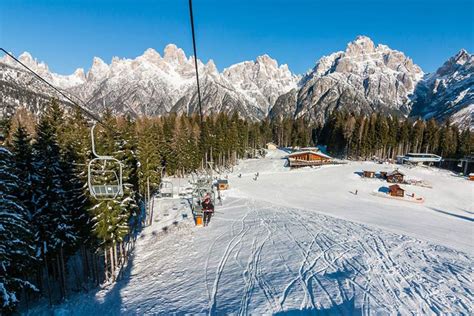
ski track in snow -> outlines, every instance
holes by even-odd
[[[152,226],[144,230],[122,279],[113,286],[93,293],[77,295],[57,308],[63,315],[101,315],[202,314],[216,315],[229,314],[275,314],[287,312],[299,312],[337,314],[472,314],[474,268],[472,256],[464,252],[379,228],[329,216],[312,211],[289,207],[260,200],[223,194],[225,200],[207,228],[195,228],[190,218],[189,206],[177,200],[156,200],[155,219]],[[32,314],[48,314],[49,310],[38,308]],[[183,212],[189,213],[188,219],[179,218]],[[175,228],[169,223],[179,219],[179,223]],[[169,227],[168,233],[161,230],[165,226]]]

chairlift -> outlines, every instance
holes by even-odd
[[[173,197],[173,185],[171,181],[167,180],[162,180],[160,184],[159,190],[161,198],[162,197]]]
[[[94,133],[95,123],[91,130],[91,136],[92,152],[95,157],[89,162],[88,169],[88,185],[90,193],[96,200],[112,200],[123,195],[123,188],[122,183],[123,179],[122,172],[122,162],[111,156],[98,155],[95,149]]]

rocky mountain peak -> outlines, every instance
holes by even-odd
[[[474,125],[470,122],[474,116],[474,56],[463,49],[450,58],[434,73],[428,75],[417,87],[415,94],[414,106],[411,115],[416,116],[420,116],[426,119],[434,118],[440,120],[450,116],[456,124],[461,127],[468,127],[473,129]]]
[[[463,68],[472,68],[474,65],[474,55],[468,53],[466,50],[462,49],[455,55],[447,60],[436,72],[436,76],[440,77],[441,76],[448,76],[453,73]]]
[[[148,48],[143,54],[143,55],[138,58],[142,58],[145,60],[155,64],[159,63],[160,59],[161,61],[161,56],[156,50],[152,48]]]
[[[185,63],[187,60],[186,56],[183,50],[179,48],[174,44],[169,44],[165,47],[164,52],[164,59],[171,62],[177,62],[180,64]]]
[[[49,69],[47,65],[43,62],[38,62],[35,58],[34,59],[30,53],[25,51],[17,58],[24,64],[40,74],[45,76],[49,75]],[[18,66],[14,61],[9,58],[9,62],[7,62],[15,67],[19,67]]]
[[[274,68],[278,68],[278,64],[276,60],[270,57],[269,55],[265,54],[264,55],[258,56],[256,59],[256,63],[264,65],[270,67]]]
[[[356,55],[369,54],[374,52],[375,50],[375,45],[374,43],[369,37],[360,35],[354,40],[347,44],[346,51],[345,51],[347,55],[351,56],[352,55]]]
[[[465,49],[461,49],[453,58],[457,64],[464,64],[469,61],[471,60],[473,55],[469,54]]]
[[[22,62],[26,64],[32,65],[30,64],[37,64],[30,53],[26,51],[19,55],[18,59]]]
[[[100,58],[99,57],[95,57],[94,56],[92,65],[90,69],[87,74],[87,79],[90,81],[97,80],[102,78],[106,75],[109,70],[109,66]]]
[[[209,73],[213,73],[218,74],[218,71],[216,66],[213,60],[211,58],[206,65],[206,68]]]
[[[321,123],[325,120],[327,115],[333,111],[341,108],[358,113],[371,113],[376,107],[378,112],[395,113],[402,115],[408,115],[411,109],[411,102],[410,97],[423,74],[420,68],[401,52],[391,49],[385,45],[377,45],[368,37],[359,35],[356,39],[347,44],[346,49],[321,58],[311,72],[302,79],[297,101],[295,117],[305,117]]]
[[[83,79],[81,80],[86,80],[86,76],[83,68],[77,68],[73,74],[75,76],[78,78]]]

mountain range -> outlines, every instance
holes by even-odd
[[[447,60],[436,72],[427,74],[405,54],[381,44],[375,45],[371,38],[360,36],[346,45],[346,49],[320,58],[313,69],[302,75],[293,74],[287,65],[280,65],[268,55],[259,56],[253,61],[245,61],[231,66],[219,72],[211,59],[206,64],[198,59],[201,87],[203,113],[208,114],[222,112],[230,113],[236,111],[243,117],[253,120],[274,119],[281,117],[305,118],[321,124],[333,110],[343,110],[368,114],[375,112],[408,117],[436,118],[439,122],[448,119],[462,127],[473,127],[471,122],[474,111],[474,56],[463,50]],[[172,112],[189,114],[197,111],[198,101],[193,57],[187,57],[182,49],[170,44],[165,47],[163,55],[150,48],[134,59],[113,58],[110,64],[105,63],[101,58],[95,57],[89,70],[77,69],[73,74],[65,76],[51,72],[45,63],[39,62],[26,52],[18,56],[21,61],[55,86],[82,100],[91,111],[101,113],[107,108],[116,113],[127,113],[133,116],[146,115],[156,116]],[[0,117],[9,115],[22,105],[38,115],[51,97],[58,95],[18,65],[8,55],[0,58]]]

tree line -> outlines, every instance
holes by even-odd
[[[328,149],[334,154],[355,159],[366,159],[374,156],[383,159],[394,159],[398,155],[404,155],[409,152],[419,153],[427,152],[437,154],[445,158],[461,158],[470,154],[474,145],[474,135],[469,129],[461,130],[448,120],[441,124],[432,119],[425,121],[420,119],[416,120],[383,115],[375,113],[368,115],[358,115],[342,112],[333,112],[325,124],[314,131],[315,143],[328,145]]]
[[[408,152],[431,152],[447,157],[461,157],[471,152],[473,137],[469,130],[461,131],[449,123],[439,124],[434,121],[411,120],[374,114],[370,115],[358,115],[342,112],[333,112],[323,126],[316,126],[302,118],[294,119],[289,118],[254,122],[243,119],[236,114],[215,114],[205,117],[202,123],[199,116],[170,114],[162,117],[141,117],[117,116],[108,111],[101,118],[107,128],[96,125],[96,150],[100,154],[113,156],[123,162],[123,196],[113,200],[99,201],[90,196],[87,187],[87,165],[93,157],[91,150],[90,124],[79,111],[65,112],[54,99],[39,118],[23,109],[2,123],[5,139],[0,149],[0,302],[3,311],[13,312],[21,301],[23,306],[44,296],[52,303],[62,300],[73,292],[91,288],[105,282],[113,282],[119,277],[146,219],[145,198],[148,186],[152,192],[158,189],[162,175],[181,176],[206,168],[211,161],[214,168],[221,170],[232,167],[238,159],[251,158],[261,155],[266,143],[273,142],[282,147],[319,145],[324,144],[333,155],[363,159],[372,157],[389,158]]]

